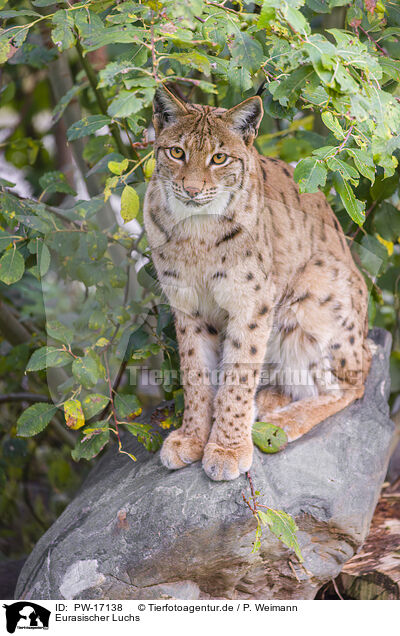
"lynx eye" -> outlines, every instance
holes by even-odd
[[[185,154],[183,150],[181,148],[177,147],[173,147],[169,149],[169,152],[172,158],[180,160],[185,158]]]
[[[215,164],[216,165],[221,165],[225,163],[228,157],[226,154],[222,153],[217,153],[213,155],[211,162]]]

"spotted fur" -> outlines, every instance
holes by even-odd
[[[323,194],[300,194],[290,167],[281,161],[260,156],[253,144],[263,114],[259,96],[247,100],[230,110],[183,103],[162,87],[155,97],[154,114],[156,168],[147,190],[144,209],[145,226],[159,280],[174,312],[183,378],[185,409],[182,427],[169,435],[161,451],[161,461],[172,470],[202,458],[205,472],[214,480],[233,479],[250,468],[253,454],[251,427],[258,410],[258,419],[275,422],[287,431],[290,442],[307,432],[311,427],[362,395],[371,357],[367,343],[367,290],[346,243],[344,234]],[[212,381],[212,371],[219,368],[223,381]],[[227,159],[220,166],[213,162],[226,155]]]

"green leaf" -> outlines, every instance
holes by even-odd
[[[379,57],[379,63],[383,70],[384,74],[385,74],[392,79],[397,82],[399,82],[400,74],[400,60],[395,60],[381,56]]]
[[[66,352],[51,346],[45,346],[34,351],[27,365],[26,370],[30,372],[42,370],[51,367],[61,367],[71,362],[72,356]]]
[[[146,62],[147,54],[146,48],[142,47],[138,49],[136,58],[124,59],[108,63],[105,67],[99,71],[99,88],[106,86],[115,86],[116,76],[121,74],[130,76],[130,71],[138,70],[136,69]],[[134,80],[127,80],[133,82],[125,85],[127,88],[140,87],[156,87],[156,82],[154,78],[146,77],[136,77]],[[143,58],[140,61],[139,58]]]
[[[6,251],[0,259],[0,281],[8,285],[10,285],[20,280],[24,274],[25,266],[24,259],[18,250],[14,247]]]
[[[231,59],[229,67],[229,79],[232,84],[233,88],[237,90],[242,94],[246,91],[250,89],[253,85],[250,72],[243,66],[237,67],[234,62],[235,61]]]
[[[299,188],[301,192],[305,192],[314,193],[318,191],[319,186],[324,186],[326,181],[327,171],[326,169],[319,159],[311,158],[302,159],[297,165],[294,172],[294,178],[299,184]]]
[[[139,211],[140,204],[139,203],[139,198],[134,188],[130,186],[125,186],[121,196],[121,216],[125,223],[135,219]]]
[[[10,9],[12,10],[4,10],[0,11],[0,18],[2,19],[6,19],[16,17],[23,17],[27,16],[40,17],[40,16],[41,15],[34,11],[26,9],[18,10],[14,10]]]
[[[315,73],[311,65],[306,65],[298,69],[295,69],[289,76],[279,81],[270,82],[268,88],[273,96],[274,100],[278,100],[281,105],[285,107],[294,105],[306,83],[311,81],[313,77],[316,77]]]
[[[1,229],[0,230],[0,252],[3,251],[9,247],[14,239],[18,237],[12,235],[5,231]]]
[[[323,121],[327,128],[331,130],[336,138],[340,140],[344,139],[345,135],[344,131],[339,122],[337,118],[332,115],[329,111],[325,111],[320,115]]]
[[[228,46],[232,56],[237,66],[242,66],[251,73],[254,73],[258,71],[263,62],[264,58],[263,50],[261,44],[247,33],[237,28],[235,31],[235,37],[232,43],[228,42]]]
[[[82,90],[83,86],[82,84],[78,84],[71,87],[61,98],[56,105],[53,110],[53,123],[56,123],[61,117],[68,106],[72,100],[76,98]]]
[[[6,40],[2,39],[0,41],[0,64],[3,64],[7,62],[11,47],[11,43],[10,40]]]
[[[74,45],[76,40],[74,32],[74,21],[72,16],[72,12],[64,9],[60,9],[54,15],[52,21],[54,27],[51,33],[51,37],[55,45],[62,51],[70,48]]]
[[[98,433],[103,432],[109,430],[109,420],[105,419],[107,420],[100,420],[91,424],[83,429],[82,431],[84,435],[88,435],[89,436],[94,433]]]
[[[105,328],[107,324],[107,316],[103,313],[105,312],[98,310],[96,310],[91,313],[88,323],[89,328],[93,330],[97,330],[103,328]]]
[[[76,430],[81,428],[85,424],[85,420],[82,407],[80,400],[76,399],[69,399],[64,404],[64,412],[66,424],[70,429]]]
[[[336,156],[331,158],[327,159],[327,164],[330,170],[334,171],[338,171],[342,177],[346,180],[350,180],[354,185],[357,185],[359,177],[357,170],[356,171],[354,167],[343,161]]]
[[[293,29],[295,31],[303,35],[310,34],[310,27],[306,19],[301,12],[297,9],[290,7],[285,1],[284,5],[284,9],[281,11],[284,17]]]
[[[91,260],[98,261],[104,254],[106,250],[108,245],[107,236],[103,233],[96,231],[88,231],[87,233],[81,235],[81,243],[82,255],[84,254],[86,261],[86,249],[87,251],[87,257]]]
[[[10,58],[9,63],[13,65],[16,64],[25,64],[33,67],[37,69],[41,69],[45,67],[57,57],[57,49],[48,49],[42,46],[40,46],[31,42],[24,42],[23,44],[14,55]]]
[[[318,13],[329,13],[330,11],[330,7],[329,0],[305,0],[305,3],[309,8]]]
[[[312,154],[320,159],[326,160],[329,157],[334,155],[337,151],[337,147],[335,146],[323,146],[316,149],[314,149]]]
[[[177,60],[184,68],[187,67],[194,68],[200,71],[205,75],[209,75],[211,69],[209,60],[207,56],[199,52],[195,51],[191,51],[190,53],[173,53],[165,55],[164,57]]]
[[[335,188],[339,195],[343,204],[352,220],[359,225],[362,225],[365,219],[365,203],[356,199],[352,188],[349,182],[345,180],[337,173],[336,173],[334,181]]]
[[[360,173],[361,174],[370,180],[373,185],[375,178],[375,167],[374,163],[373,158],[370,153],[363,150],[350,148],[346,148],[346,152],[352,157],[357,168]]]
[[[133,93],[125,90],[121,90],[119,94],[111,103],[107,110],[107,112],[110,117],[126,117],[130,115],[138,113],[143,107],[143,100],[139,98]]]
[[[46,330],[49,336],[69,346],[73,341],[74,337],[74,331],[60,322],[56,320],[51,320],[46,323]]]
[[[380,204],[373,217],[373,222],[376,230],[382,238],[388,241],[397,241],[400,237],[400,211],[390,203],[385,201]]]
[[[57,0],[33,0],[32,4],[35,6],[40,7],[45,7],[56,4]]]
[[[297,533],[298,528],[293,518],[285,512],[269,508],[266,513],[259,511],[257,513],[263,525],[268,525],[273,534],[288,547],[294,550],[300,562],[304,562],[299,546],[296,531]]]
[[[57,192],[69,194],[76,196],[76,193],[72,187],[68,183],[65,176],[62,172],[58,171],[53,171],[44,174],[39,180],[39,184],[46,193],[50,193]]]
[[[117,394],[115,397],[114,404],[119,418],[124,419],[128,417],[134,417],[139,416],[142,410],[140,403],[138,399],[135,395],[131,394],[130,395],[124,394]]]
[[[85,419],[88,420],[103,410],[108,403],[110,399],[109,397],[96,393],[88,396],[82,401],[82,406]]]
[[[381,274],[384,268],[388,258],[388,253],[386,247],[383,246],[375,236],[366,234],[362,239],[361,244],[354,242],[351,249],[358,255],[358,259],[361,263],[362,267],[370,274],[372,278],[375,278]]]
[[[31,437],[43,431],[49,423],[57,411],[57,407],[48,403],[36,403],[27,408],[20,416],[17,421],[17,435],[23,437]]]
[[[254,422],[252,430],[252,436],[254,444],[262,451],[266,453],[275,453],[285,448],[288,443],[287,435],[283,429],[273,424],[264,422]]]
[[[88,356],[84,357],[85,358],[80,357],[75,359],[72,365],[72,371],[74,376],[78,383],[88,389],[95,385],[100,378],[99,373],[98,367],[94,359]]]
[[[399,183],[399,179],[397,175],[392,175],[394,176],[386,178],[380,175],[376,177],[374,184],[371,187],[370,191],[372,196],[374,200],[379,200],[388,199],[397,191]]]
[[[269,28],[271,21],[275,19],[275,9],[270,6],[269,2],[264,2],[260,12],[259,17],[257,23],[257,28],[262,29]]]
[[[42,241],[37,240],[37,252],[36,250],[38,272],[41,277],[45,276],[49,269],[51,261],[51,258],[49,250],[46,244]]]
[[[123,423],[123,425],[132,435],[137,436],[144,435],[148,432],[149,426],[149,425],[142,424],[138,423],[130,424],[132,423]]]
[[[75,123],[68,129],[67,134],[68,141],[72,141],[79,138],[92,134],[106,125],[111,124],[111,119],[104,115],[91,115],[82,119]]]
[[[107,443],[108,443],[110,434],[108,430],[97,434],[93,434],[89,437],[84,437],[76,444],[75,448],[71,451],[71,455],[75,462],[81,459],[89,460],[97,456]]]

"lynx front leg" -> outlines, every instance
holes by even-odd
[[[175,320],[181,367],[185,406],[182,427],[170,433],[163,445],[160,456],[163,464],[169,469],[177,469],[200,459],[208,439],[211,426],[212,410],[214,391],[210,381],[210,372],[216,367],[217,361],[218,336],[198,319],[192,318],[182,312],[175,311]]]
[[[231,480],[250,469],[253,457],[252,428],[254,417],[254,398],[266,349],[266,345],[271,324],[271,317],[267,305],[262,304],[244,324],[239,317],[229,320],[224,346],[224,361],[225,382],[218,390],[214,403],[214,424],[203,457],[203,469],[212,480]]]

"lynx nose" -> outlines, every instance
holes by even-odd
[[[201,189],[196,187],[192,187],[184,186],[185,192],[192,198],[193,198],[202,191],[201,190]]]

